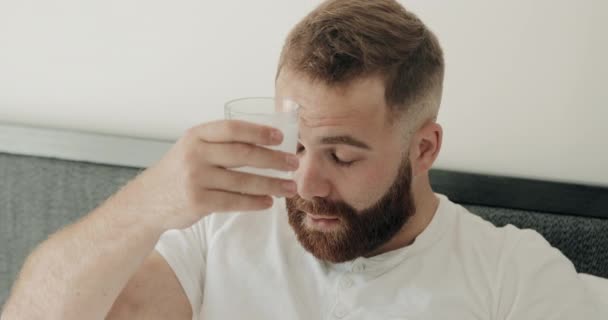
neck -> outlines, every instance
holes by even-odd
[[[371,257],[411,245],[415,240],[426,228],[430,223],[434,216],[439,204],[439,200],[436,196],[431,188],[428,174],[417,177],[412,181],[412,195],[416,208],[415,212],[396,235],[387,242],[371,253],[366,257]]]

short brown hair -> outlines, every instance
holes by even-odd
[[[315,81],[322,81],[329,85],[343,85],[358,77],[379,74],[384,78],[386,103],[392,111],[408,111],[409,106],[432,94],[438,95],[437,108],[440,100],[444,70],[443,53],[436,37],[415,15],[393,0],[330,0],[321,4],[294,27],[287,38],[280,57],[277,75],[285,68],[302,73]]]

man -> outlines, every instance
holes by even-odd
[[[1,319],[293,319],[600,319],[597,309],[571,263],[536,233],[510,227],[496,228],[431,190],[428,173],[440,150],[443,132],[436,120],[441,98],[444,64],[439,42],[419,19],[392,0],[334,0],[323,3],[300,22],[288,36],[279,63],[276,82],[276,97],[293,99],[300,104],[300,137],[296,156],[262,147],[279,143],[282,135],[270,128],[237,121],[221,121],[203,124],[189,130],[159,162],[141,174],[84,219],[50,237],[27,259]],[[243,165],[294,171],[294,181],[255,176],[230,170]]]

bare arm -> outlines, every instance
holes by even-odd
[[[132,320],[144,319],[149,320],[163,319],[188,320],[192,319],[192,308],[185,293],[173,271],[161,255],[154,251],[129,281],[116,301],[106,319],[111,320],[127,319]]]
[[[151,252],[163,232],[170,229],[181,229],[189,227],[211,212],[259,210],[272,206],[272,198],[268,195],[289,196],[294,192],[282,186],[294,182],[233,171],[228,169],[243,166],[289,170],[297,169],[297,160],[295,156],[257,146],[280,144],[281,138],[273,140],[272,128],[239,121],[219,121],[200,125],[189,130],[171,149],[159,163],[142,173],[85,218],[53,235],[36,249],[27,259],[2,314],[1,320],[26,319],[102,319],[109,315],[117,319],[152,318],[144,316],[152,312],[156,315],[170,313],[172,319],[188,314],[190,307],[176,278],[162,258]],[[295,166],[288,161],[288,156],[296,161]]]
[[[17,319],[101,319],[100,315],[107,314],[112,304],[126,283],[153,249],[162,232],[160,228],[155,228],[143,224],[132,214],[120,207],[122,195],[119,195],[78,222],[53,235],[33,252],[26,261],[15,284],[4,311],[2,320]]]

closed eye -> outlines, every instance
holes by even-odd
[[[331,154],[331,156],[332,158],[335,163],[340,166],[347,167],[351,166],[357,160],[348,161],[344,161],[339,158],[333,151]]]
[[[330,152],[329,150],[329,155],[332,161],[337,165],[343,167],[349,167],[354,164],[358,160],[346,161],[345,161],[341,159],[336,155],[335,150],[331,150]],[[298,143],[296,154],[302,154],[305,150],[304,146],[302,144]]]

